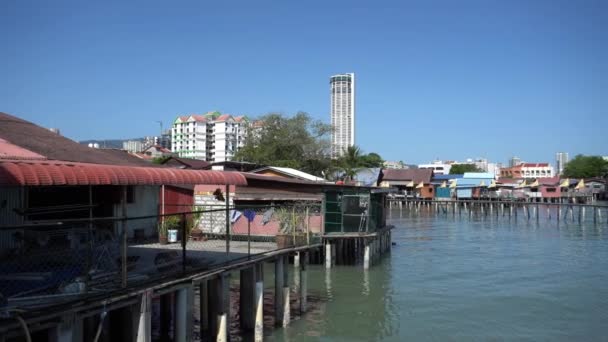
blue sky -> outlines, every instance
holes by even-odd
[[[386,159],[420,163],[432,160],[483,157],[504,163],[514,153],[527,161],[553,161],[556,151],[608,155],[608,1],[493,1],[489,0],[469,1],[243,1],[115,1],[39,1],[7,0],[0,2],[0,76],[0,109],[47,127],[59,127],[64,135],[77,140],[138,137],[157,133],[159,119],[167,125],[179,114],[202,113],[213,110],[253,116],[275,111],[291,114],[302,110],[319,119],[329,122],[329,75],[355,71],[357,79],[357,143],[365,152],[378,152]]]

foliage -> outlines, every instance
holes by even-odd
[[[268,114],[259,118],[256,122],[262,122],[260,126],[253,125],[248,131],[244,146],[236,154],[234,160],[241,160],[266,165],[294,168],[321,177],[330,174],[333,166],[329,155],[331,126],[312,119],[308,113],[299,112],[292,117],[286,117],[281,114]]]
[[[455,164],[451,166],[449,174],[463,174],[469,172],[483,172],[483,171],[473,164]]]
[[[337,159],[336,163],[338,167],[343,173],[345,180],[352,180],[360,169],[365,168],[382,167],[384,162],[380,156],[376,153],[363,154],[360,148],[356,146],[349,146],[343,155]]]
[[[305,229],[306,215],[305,206],[302,204],[296,204],[289,207],[284,207],[276,208],[273,214],[273,218],[279,222],[279,229],[282,234],[296,234],[303,233]]]
[[[579,154],[564,166],[563,177],[576,178],[604,177],[608,175],[608,162],[599,156],[585,156]]]
[[[369,168],[373,168],[382,167],[384,163],[384,161],[379,154],[373,152],[362,156],[362,162],[363,166]]]
[[[152,159],[152,163],[157,164],[164,164],[167,160],[171,158],[171,156],[162,156],[160,157],[156,157]]]
[[[181,221],[180,217],[176,216],[177,215],[174,215],[170,216],[166,216],[160,219],[162,220],[158,223],[158,231],[159,235],[163,236],[167,236],[168,235],[168,231],[171,230],[178,229]]]
[[[338,158],[337,163],[344,174],[345,179],[350,180],[356,175],[357,171],[363,167],[363,156],[359,147],[355,146],[349,146],[341,157]]]

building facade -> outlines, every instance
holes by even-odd
[[[436,160],[431,163],[427,164],[422,164],[418,165],[419,170],[420,169],[429,169],[433,170],[434,174],[439,175],[446,175],[450,173],[451,165],[438,160]]]
[[[513,167],[518,165],[522,163],[522,160],[518,157],[514,156],[510,158],[509,163],[509,167]]]
[[[216,162],[231,161],[238,149],[243,146],[246,133],[248,120],[243,116],[234,116],[217,112],[210,112],[203,115],[198,115],[180,116],[175,119],[171,133],[171,150],[180,157],[197,159],[212,162]]]
[[[343,74],[335,75],[330,78],[331,102],[331,124],[333,128],[331,152],[333,159],[341,156],[348,147],[355,144],[355,77],[354,73]]]
[[[515,178],[518,179],[522,178],[527,179],[546,178],[556,176],[553,167],[548,163],[522,163],[513,167],[505,168],[501,169],[500,173],[501,177]]]
[[[557,174],[561,175],[563,173],[565,166],[568,162],[569,161],[569,157],[567,152],[560,152],[556,153],[556,166],[555,170]]]
[[[144,148],[144,144],[139,140],[127,140],[129,141],[124,141],[122,144],[122,149],[132,153],[137,153],[142,152]]]

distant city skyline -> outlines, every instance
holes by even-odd
[[[342,71],[355,71],[357,78],[356,144],[365,152],[378,152],[385,160],[399,160],[418,165],[436,158],[461,160],[475,155],[505,164],[513,154],[526,161],[554,163],[555,151],[567,151],[571,158],[578,154],[607,155],[608,99],[608,1],[581,1],[487,2],[471,0],[463,3],[418,1],[373,3],[356,1],[323,3],[277,2],[273,4],[192,2],[176,6],[168,3],[104,2],[35,2],[11,1],[0,3],[0,44],[6,52],[0,56],[0,110],[44,126],[61,129],[61,134],[75,140],[124,138],[157,135],[159,119],[168,127],[177,114],[204,113],[211,110],[254,117],[270,112],[294,113],[305,110],[315,119],[330,123],[327,90],[328,77]],[[349,25],[347,32],[337,40],[335,35],[345,30],[338,17],[366,25]],[[294,15],[311,25],[293,25]]]

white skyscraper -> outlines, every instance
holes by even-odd
[[[567,152],[559,152],[557,153],[556,154],[556,170],[557,174],[561,175],[563,173],[565,166],[568,162],[569,161],[569,157]]]
[[[330,78],[331,98],[331,124],[334,129],[332,136],[332,140],[331,153],[334,158],[341,156],[347,147],[355,144],[355,77],[354,73],[343,74],[335,75]]]

